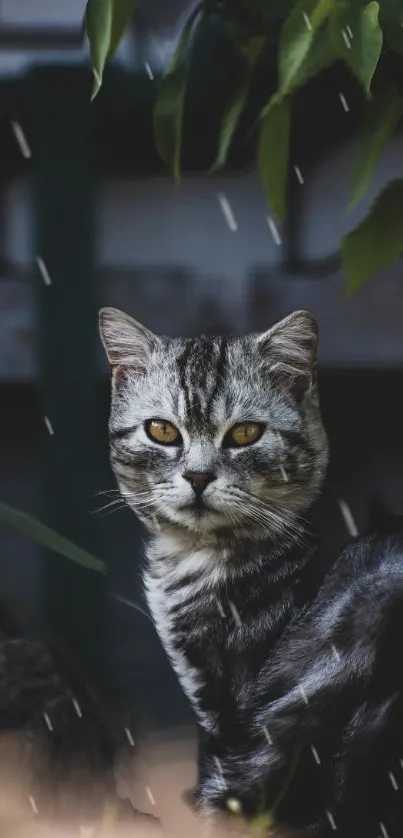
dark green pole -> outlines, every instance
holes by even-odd
[[[100,548],[94,496],[100,487],[100,442],[98,400],[98,375],[97,290],[95,277],[94,192],[93,160],[91,150],[90,74],[85,68],[47,67],[33,70],[28,81],[33,174],[32,197],[34,258],[42,260],[35,269],[37,349],[44,427],[43,449],[45,522],[83,547],[104,558]],[[46,554],[44,562],[44,611],[49,624],[70,647],[91,676],[98,681],[105,675],[104,653],[105,643],[104,611],[106,590],[105,578],[96,573],[85,570],[54,554]]]

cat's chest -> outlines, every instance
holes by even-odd
[[[214,587],[210,586],[204,576],[199,574],[183,574],[165,569],[159,572],[148,570],[144,575],[145,592],[149,608],[156,628],[162,642],[171,657],[173,645],[176,649],[188,648],[196,643],[202,653],[204,648],[211,645],[212,639],[216,642],[225,640],[226,634],[224,611]]]
[[[187,556],[185,561],[172,562],[156,555],[154,549],[149,566],[144,575],[145,594],[156,630],[182,686],[204,727],[211,730],[211,719],[207,719],[202,705],[207,681],[219,677],[226,644],[229,634],[227,622],[216,592],[220,587],[221,575],[214,565],[210,556],[201,552]]]

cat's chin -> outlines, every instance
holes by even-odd
[[[172,522],[193,532],[202,533],[214,532],[216,530],[230,525],[228,520],[224,514],[210,508],[208,506],[200,508],[192,506],[188,506],[176,510],[172,512]]]

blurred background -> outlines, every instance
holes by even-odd
[[[309,308],[316,314],[320,329],[320,382],[324,415],[333,451],[327,486],[329,500],[321,523],[328,556],[336,552],[348,535],[335,499],[345,498],[359,527],[364,526],[368,497],[379,493],[396,511],[403,510],[402,386],[403,356],[403,281],[401,260],[348,299],[337,253],[342,235],[362,219],[378,190],[392,178],[403,175],[402,138],[398,135],[389,145],[367,198],[349,218],[345,214],[354,145],[351,138],[360,116],[350,77],[329,73],[324,97],[322,76],[298,99],[294,121],[288,222],[273,233],[253,161],[253,141],[235,143],[225,174],[209,176],[206,172],[214,156],[226,77],[213,62],[214,31],[197,61],[185,118],[184,175],[178,186],[159,160],[153,143],[152,112],[157,76],[171,55],[190,3],[159,0],[139,2],[136,19],[107,72],[100,96],[89,106],[92,78],[83,31],[84,0],[0,0],[0,501],[25,510],[108,563],[106,578],[46,551],[13,528],[0,524],[0,591],[37,611],[72,649],[91,676],[130,704],[155,729],[190,723],[190,713],[147,616],[133,606],[144,608],[140,580],[144,533],[131,512],[106,508],[113,483],[107,453],[108,375],[97,332],[97,310],[102,305],[120,306],[153,330],[171,335],[219,331],[235,333],[266,328],[296,308]]]

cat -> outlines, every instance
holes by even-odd
[[[320,491],[328,463],[328,444],[320,413],[316,379],[317,327],[312,314],[298,311],[264,333],[240,338],[170,339],[156,336],[122,312],[109,308],[100,311],[100,331],[112,372],[112,392],[110,426],[110,458],[120,492],[152,534],[144,577],[147,600],[157,631],[207,739],[233,733],[238,723],[238,710],[287,623],[297,615],[306,598],[304,571],[316,545],[310,509]]]
[[[310,567],[315,554],[314,505],[323,485],[328,459],[328,442],[321,418],[316,377],[317,327],[312,314],[297,311],[264,333],[240,338],[168,338],[155,336],[131,318],[112,308],[100,312],[100,331],[111,369],[110,457],[120,492],[151,533],[144,576],[146,595],[155,626],[201,727],[200,777],[194,797],[204,811],[229,810],[234,801],[246,816],[253,816],[275,803],[279,819],[322,837],[338,829],[341,836],[386,834],[386,822],[400,826],[400,810],[395,791],[402,691],[399,668],[387,663],[386,651],[392,642],[399,649],[399,588],[403,558],[401,535],[371,535],[349,544],[317,590],[312,591]],[[370,790],[372,799],[365,819],[363,813],[364,794]],[[376,784],[383,792],[376,800]]]

